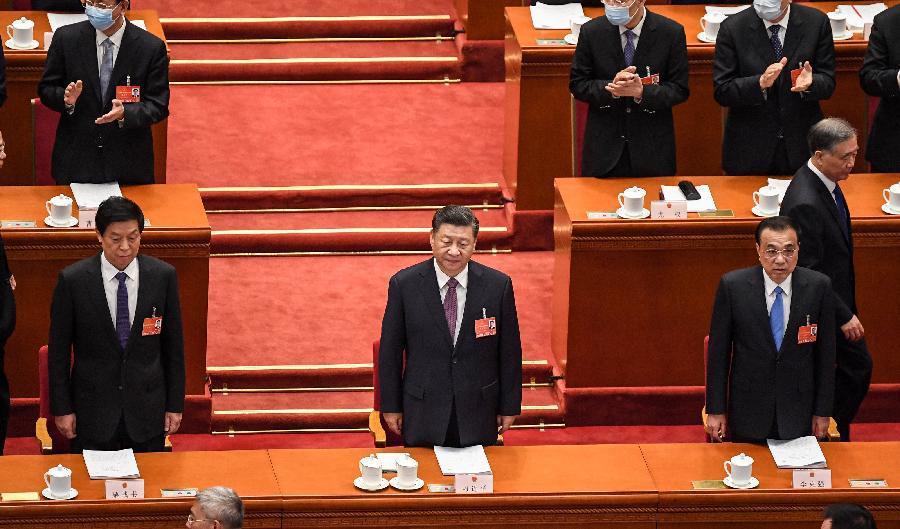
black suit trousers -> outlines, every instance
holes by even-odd
[[[842,441],[850,441],[850,424],[854,419],[869,389],[873,365],[871,357],[864,339],[857,342],[848,341],[838,329],[836,347],[835,395],[833,416],[840,432]]]

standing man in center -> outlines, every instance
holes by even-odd
[[[388,428],[402,437],[406,446],[442,446],[459,447],[496,444],[498,434],[508,429],[521,412],[522,356],[519,329],[512,280],[503,273],[470,260],[475,250],[479,222],[468,207],[446,206],[434,214],[430,240],[434,258],[400,271],[390,279],[387,303],[383,320],[378,363],[382,414]]]
[[[605,16],[585,23],[581,30],[570,73],[570,90],[574,97],[589,104],[589,112],[585,130],[581,176],[608,177],[670,176],[676,173],[676,150],[672,108],[689,97],[687,49],[684,28],[672,20],[649,11],[644,6],[645,0],[605,0]]]
[[[713,69],[714,97],[719,104],[728,108],[722,147],[722,169],[729,175],[791,175],[807,161],[806,134],[810,126],[823,118],[819,101],[830,98],[835,88],[835,54],[829,17],[816,8],[792,4],[790,0],[754,0],[752,8],[728,17],[721,25],[716,41]]]

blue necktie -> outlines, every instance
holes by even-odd
[[[625,31],[626,43],[623,52],[624,52],[625,64],[627,66],[632,66],[635,52],[634,39],[636,35],[631,29]]]
[[[833,193],[839,217],[841,221],[841,227],[845,238],[849,239],[849,210],[844,196],[839,185],[836,185]]]
[[[779,285],[774,289],[775,295],[775,299],[770,314],[770,326],[777,350],[780,350],[783,341],[784,331],[784,312],[782,295],[783,291]]]
[[[126,347],[130,333],[130,320],[128,302],[128,294],[126,286],[127,275],[123,272],[118,272],[115,277],[119,281],[116,299],[116,330],[120,344],[124,351]]]
[[[101,96],[105,99],[113,69],[113,53],[112,49],[114,45],[111,40],[108,38],[101,43],[103,49],[103,53],[100,70],[100,76]]]
[[[783,56],[783,48],[782,44],[778,35],[781,28],[781,25],[774,25],[769,27],[769,31],[771,32],[771,42],[775,55],[776,61],[780,61]]]

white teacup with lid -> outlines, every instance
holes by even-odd
[[[6,29],[7,35],[11,40],[7,42],[14,48],[28,48],[33,47],[34,25],[34,21],[22,16],[21,18],[12,22]]]
[[[726,19],[725,15],[717,12],[707,13],[701,18],[700,23],[701,29],[703,30],[702,35],[709,40],[715,40],[721,23]]]
[[[886,203],[885,206],[893,213],[900,214],[900,183],[896,183],[883,190],[883,197]]]
[[[642,215],[644,207],[644,199],[646,195],[646,191],[642,187],[633,186],[618,194],[617,200],[621,208],[621,212],[628,216],[634,217]]]
[[[61,193],[47,201],[45,205],[51,223],[59,225],[65,225],[71,221],[72,217],[72,206],[73,202],[71,198]]]
[[[743,453],[741,453],[724,462],[724,469],[727,475],[726,479],[730,479],[731,483],[735,486],[741,487],[749,485],[751,481],[753,458]]]
[[[380,486],[382,481],[382,465],[380,460],[373,454],[362,458],[359,460],[359,468],[361,475],[362,485],[366,487],[373,488]]]
[[[49,490],[50,496],[59,499],[67,498],[71,494],[72,472],[69,468],[65,467],[61,464],[57,466],[49,469],[44,475],[44,480]]]

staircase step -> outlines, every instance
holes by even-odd
[[[368,185],[300,186],[284,187],[235,187],[201,188],[200,192],[206,210],[315,209],[338,208],[372,208],[396,206],[432,206],[450,204],[476,205],[481,204],[497,205],[502,203],[502,192],[498,183],[446,184]]]
[[[182,0],[138,0],[135,4],[135,8],[156,10],[162,17],[207,17],[212,14],[236,17],[277,17],[287,14],[311,16],[341,16],[364,15],[370,16],[387,15],[414,15],[424,13],[453,14],[453,0],[288,0],[250,3],[246,2],[213,2],[209,1],[189,2]]]
[[[218,213],[208,213],[208,218],[213,231],[248,229],[270,230],[275,229],[303,229],[339,227],[343,228],[374,229],[393,227],[398,228],[430,228],[435,209],[415,210],[338,211],[318,212],[282,212],[268,213],[264,212]],[[479,209],[474,211],[482,227],[507,227],[508,223],[503,207],[492,209]]]
[[[423,39],[383,40],[355,40],[331,42],[310,41],[302,42],[271,42],[264,39],[259,41],[247,40],[238,40],[215,42],[186,40],[182,41],[168,42],[173,60],[230,59],[242,60],[247,59],[302,58],[331,58],[354,57],[366,58],[389,57],[456,57],[458,50],[453,39],[436,40],[432,37]]]
[[[160,21],[168,38],[178,40],[201,39],[293,38],[385,38],[451,36],[455,35],[454,20],[449,14],[416,14],[410,15],[329,16],[232,18],[203,18],[161,17]]]

